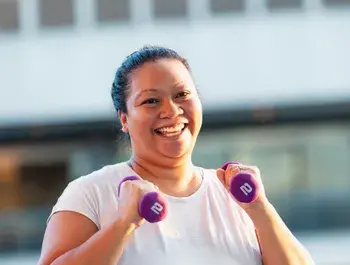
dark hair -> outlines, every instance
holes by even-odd
[[[130,80],[130,76],[134,70],[140,67],[144,64],[148,62],[156,61],[162,59],[174,59],[179,61],[183,63],[186,68],[191,72],[190,67],[186,59],[181,56],[173,50],[168,48],[157,46],[144,46],[144,47],[134,52],[125,58],[121,65],[117,70],[115,76],[112,86],[111,93],[112,98],[115,109],[123,113],[127,113],[126,102],[127,92],[129,88]]]

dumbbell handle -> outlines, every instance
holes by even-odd
[[[151,223],[159,222],[163,220],[166,216],[168,211],[167,203],[166,199],[157,192],[149,192],[145,194],[144,194],[140,201],[139,200],[138,208],[138,212],[140,216],[146,220]],[[128,177],[123,178],[118,187],[118,197],[120,193],[121,184],[126,181],[140,180],[140,178],[136,176],[128,176]]]
[[[256,179],[252,175],[247,172],[241,172],[232,178],[229,189],[231,194],[232,194],[237,201],[244,203],[250,203],[256,200],[259,194],[259,185]],[[231,162],[227,162],[221,166],[222,169],[226,170],[229,165],[232,164],[238,164],[240,163],[233,161],[229,161]]]

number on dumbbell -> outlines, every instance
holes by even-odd
[[[241,186],[240,187],[241,191],[245,194],[244,195],[248,196],[253,190],[253,188],[247,183],[245,183]]]
[[[162,210],[163,210],[163,206],[157,202],[155,202],[153,206],[152,205],[151,209],[155,214],[159,215]]]

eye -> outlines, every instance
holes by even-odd
[[[176,97],[177,98],[181,98],[186,97],[191,93],[188,91],[183,91],[179,93],[178,93]]]
[[[149,98],[151,99],[148,99],[142,102],[144,103],[141,104],[154,104],[158,103],[158,100],[154,98]]]

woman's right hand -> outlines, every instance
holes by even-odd
[[[59,265],[63,264],[67,265],[74,264],[117,264],[123,251],[125,243],[125,238],[132,233],[137,226],[141,225],[144,220],[140,216],[138,212],[138,204],[143,195],[151,191],[156,191],[157,187],[148,181],[140,180],[124,181],[121,186],[118,199],[119,203],[116,213],[117,218],[112,219],[111,224],[100,229],[97,226],[93,221],[84,215],[73,211],[60,211],[56,213],[51,217],[45,232],[41,256],[38,265],[58,264]],[[65,194],[65,201],[77,199],[75,197],[85,193],[80,193],[80,188],[77,183],[73,183]],[[80,205],[84,205],[88,209],[93,206],[89,205],[90,201],[83,197],[78,197]]]
[[[121,218],[126,222],[136,224],[134,225],[139,226],[145,221],[139,214],[138,207],[139,203],[142,198],[146,193],[151,192],[158,191],[158,188],[152,183],[148,181],[139,179],[141,180],[124,181],[121,185],[118,201],[118,210],[117,214],[119,218]]]

